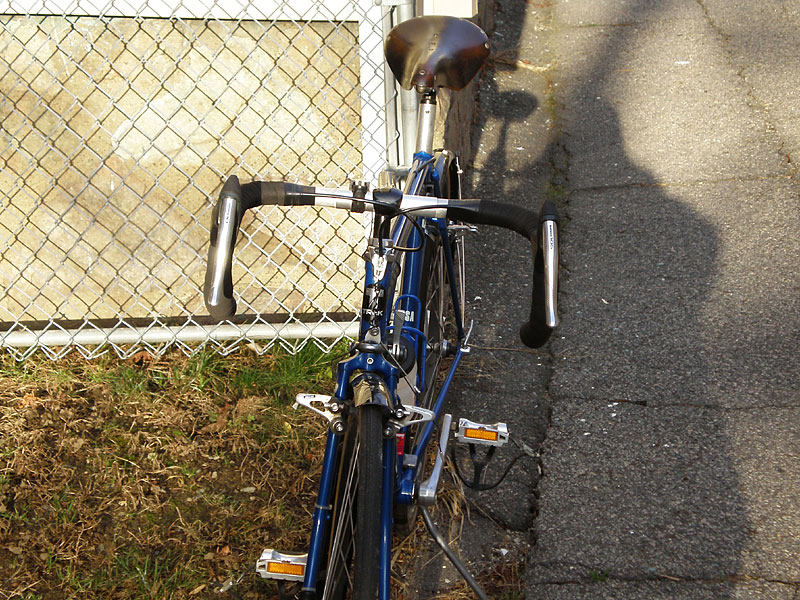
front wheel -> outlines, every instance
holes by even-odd
[[[356,413],[351,419],[344,441],[335,499],[334,516],[325,587],[322,598],[334,600],[376,600],[380,569],[379,562],[381,535],[381,508],[383,452],[383,407],[376,405],[365,405],[356,409]]]

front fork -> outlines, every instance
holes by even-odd
[[[337,377],[337,396],[333,399],[327,397],[327,402],[318,397],[300,395],[297,402],[324,416],[330,421],[317,500],[312,520],[311,536],[300,600],[317,600],[317,584],[330,537],[333,514],[333,501],[342,442],[346,429],[337,414],[344,410],[346,390],[352,392],[353,407],[369,403],[382,404],[389,412],[393,409],[390,389],[377,374],[373,373],[372,369],[389,371],[391,384],[396,385],[397,371],[382,355],[363,353],[339,363]],[[388,594],[390,573],[389,562],[391,543],[392,511],[391,507],[393,498],[395,443],[394,436],[389,436],[384,443],[382,515],[381,570],[380,587],[387,592],[379,598],[389,600]],[[333,413],[326,408],[332,405],[338,409]]]
[[[324,550],[328,540],[333,510],[332,498],[337,472],[338,460],[343,434],[335,432],[331,428],[328,431],[322,471],[316,506],[313,515],[311,535],[308,554],[300,600],[316,600],[317,596],[316,591],[319,571],[324,554]]]

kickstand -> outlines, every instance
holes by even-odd
[[[496,446],[489,447],[482,458],[478,456],[476,445],[472,443],[468,444],[470,458],[473,468],[473,476],[471,480],[467,479],[461,471],[457,457],[455,446],[451,446],[451,459],[457,475],[462,482],[468,487],[477,491],[483,491],[494,488],[499,482],[492,484],[486,484],[482,481],[485,468],[494,456],[496,450]]]
[[[426,508],[422,506],[418,506],[426,526],[429,532],[445,554],[480,600],[489,600],[489,598],[478,583],[467,570],[465,566],[455,554],[449,546],[447,542],[441,534],[436,528]]]

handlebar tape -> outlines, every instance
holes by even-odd
[[[532,300],[529,320],[520,327],[520,340],[528,347],[537,348],[545,344],[554,329],[546,325],[544,254],[541,241],[542,237],[541,233],[542,223],[548,220],[558,221],[558,213],[554,203],[548,199],[544,201],[538,215],[529,209],[506,203],[484,200],[451,200],[447,212],[447,218],[468,223],[498,226],[519,233],[530,241],[534,259]]]
[[[271,205],[286,206],[314,205],[314,187],[283,182],[267,181],[254,181],[241,186],[242,201],[245,205],[245,209],[261,206]]]
[[[246,210],[263,205],[297,206],[314,204],[313,187],[281,182],[272,182],[258,181],[240,185],[238,177],[233,175],[226,180],[212,213],[209,250],[204,288],[204,301],[209,314],[220,322],[233,316],[236,311],[236,303],[233,297],[232,266],[232,255],[241,222]],[[220,243],[226,247],[220,249]]]
[[[245,210],[263,205],[295,206],[315,204],[314,187],[281,182],[256,181],[242,185],[234,174],[225,183],[213,211],[207,268],[204,286],[204,301],[210,315],[220,322],[231,317],[236,313],[236,303],[233,297],[232,268],[232,253]],[[522,343],[530,347],[540,347],[546,342],[552,332],[545,319],[545,271],[541,239],[542,223],[548,220],[559,221],[555,205],[549,199],[544,202],[538,215],[529,209],[505,203],[486,200],[450,200],[446,216],[452,220],[497,226],[517,232],[529,240],[534,254],[533,287],[530,319],[519,329]]]

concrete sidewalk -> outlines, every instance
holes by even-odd
[[[776,0],[754,3],[737,0],[607,0],[499,0],[495,18],[493,74],[482,85],[473,187],[477,192],[536,206],[545,192],[558,200],[566,217],[562,234],[561,326],[553,343],[543,391],[515,420],[532,431],[543,431],[542,469],[526,578],[528,598],[741,598],[800,599],[800,188],[794,178],[800,143],[800,61],[800,5]],[[485,347],[509,346],[485,320],[495,309],[475,308],[485,318],[475,337]],[[503,308],[516,314],[526,298],[501,286]],[[492,244],[484,241],[478,261],[483,269],[494,270]]]

